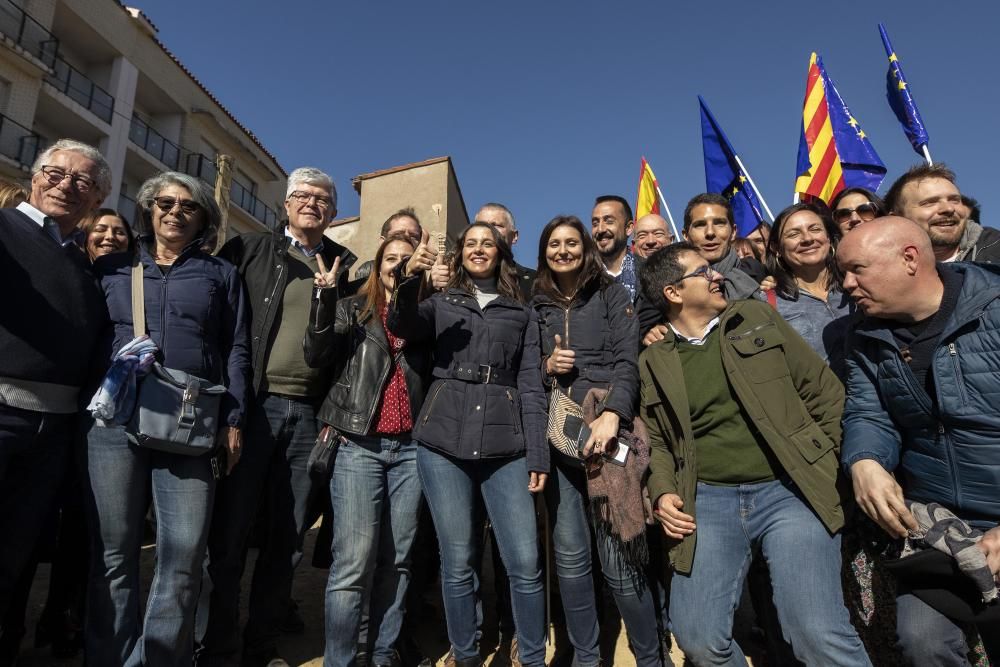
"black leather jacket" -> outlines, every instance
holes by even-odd
[[[368,435],[376,424],[384,390],[390,378],[397,356],[391,352],[387,336],[379,317],[361,313],[365,304],[365,297],[359,296],[337,299],[336,290],[322,290],[312,301],[311,315],[304,342],[305,361],[313,368],[332,366],[334,380],[318,412],[318,419],[346,434]],[[404,372],[412,417],[415,422],[422,405],[426,389],[424,380],[430,359],[430,350],[426,344],[408,342],[398,357]]]

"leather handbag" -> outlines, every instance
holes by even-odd
[[[590,430],[585,420],[582,407],[570,398],[553,382],[550,394],[549,411],[547,429],[548,440],[558,453],[563,455],[564,460],[578,467],[583,467],[584,461],[582,454],[583,448],[590,436]]]
[[[226,388],[180,370],[166,368],[155,361],[148,374],[139,381],[137,391],[137,407],[126,427],[126,432],[131,441],[144,448],[171,453],[194,456],[206,454],[215,449],[219,428],[219,416],[222,398],[226,393]],[[143,268],[138,254],[132,268],[132,308],[134,335],[138,337],[146,334],[143,283]]]

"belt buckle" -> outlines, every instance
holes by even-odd
[[[490,382],[492,375],[492,366],[484,364],[479,364],[479,373],[482,383],[487,384]],[[485,379],[483,379],[483,369],[486,369]]]

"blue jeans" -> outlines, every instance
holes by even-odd
[[[590,553],[591,531],[587,516],[587,492],[584,471],[574,469],[558,461],[554,466],[554,478],[550,477],[545,493],[552,525],[552,536],[556,568],[568,635],[575,652],[576,663],[581,667],[590,667],[599,663],[599,629]],[[655,592],[645,581],[645,571],[634,572],[614,554],[610,539],[597,538],[597,543],[603,574],[624,622],[637,665],[641,667],[658,667],[662,664],[656,615]]]
[[[857,667],[871,664],[844,605],[841,581],[840,537],[831,535],[789,481],[777,480],[769,482],[734,486],[697,485],[696,520],[696,550],[690,575],[675,574],[671,587],[670,616],[672,631],[685,655],[694,665],[746,665],[746,658],[732,635],[733,617],[741,595],[753,552],[760,549],[771,574],[775,604],[783,633],[792,646],[796,658],[809,665]]]
[[[301,559],[309,496],[313,487],[307,468],[308,458],[318,435],[314,402],[264,394],[250,408],[244,434],[245,446],[240,459],[230,475],[220,480],[216,496],[213,522],[209,537],[209,558],[207,569],[212,588],[208,606],[208,620],[198,660],[210,665],[209,656],[231,656],[240,650],[239,621],[240,584],[246,561],[249,535],[256,519],[257,530],[262,539],[250,587],[248,614],[243,643],[248,653],[255,654],[274,649],[291,593],[294,568]]]
[[[26,410],[0,405],[0,537],[0,619],[4,618],[11,603],[22,571],[32,556],[41,528],[61,486],[70,455],[76,421],[76,415],[57,415]]]
[[[527,488],[529,476],[525,457],[470,460],[454,459],[421,445],[416,453],[419,475],[438,536],[441,559],[442,587],[449,639],[458,660],[478,658],[476,639],[475,564],[481,528],[475,520],[476,495],[481,495],[510,580],[513,613],[522,665],[532,667],[544,665],[545,605],[533,500]]]
[[[338,450],[330,486],[333,526],[332,557],[325,597],[326,639],[324,662],[325,667],[350,667],[354,665],[362,616],[368,597],[369,634],[375,636],[370,661],[375,664],[391,664],[405,611],[404,602],[410,578],[410,554],[416,532],[421,493],[416,461],[417,444],[406,434],[402,436],[351,436]]]
[[[87,490],[93,544],[85,637],[88,665],[172,665],[189,667],[193,660],[195,611],[201,584],[215,485],[208,456],[179,455],[145,449],[129,442],[123,428],[94,425],[89,429],[85,461],[89,476]],[[150,495],[157,518],[156,564],[143,622],[140,607],[140,549]]]
[[[900,591],[897,600],[897,642],[908,665],[933,665],[937,667],[959,667],[968,665],[967,655],[969,650],[963,628],[931,607],[910,592]]]

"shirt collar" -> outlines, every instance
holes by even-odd
[[[699,346],[704,344],[706,340],[713,330],[719,325],[721,320],[720,316],[715,316],[705,327],[700,338],[690,338],[681,333],[674,327],[672,323],[668,323],[676,337],[690,344]]]
[[[83,232],[78,228],[74,228],[69,235],[64,238],[61,233],[58,223],[51,217],[47,215],[32,205],[25,201],[17,205],[16,209],[24,214],[37,224],[53,238],[58,243],[64,247],[71,245],[77,245],[83,248]]]
[[[319,243],[314,247],[312,249],[308,248],[296,239],[291,233],[287,225],[284,230],[285,236],[291,240],[291,245],[304,255],[311,258],[323,251],[324,247],[324,241],[321,239]]]

